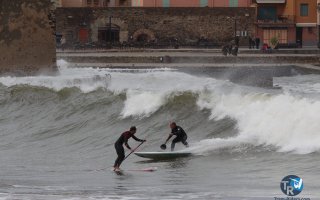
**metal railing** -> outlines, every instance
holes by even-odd
[[[278,15],[276,18],[272,19],[261,19],[261,18],[257,20],[257,23],[262,24],[294,24],[295,22],[295,16],[291,15]]]

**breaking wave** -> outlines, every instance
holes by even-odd
[[[9,150],[12,143],[28,148],[37,148],[26,144],[38,141],[38,148],[53,149],[55,144],[50,144],[45,140],[56,141],[67,136],[63,145],[67,149],[81,149],[92,150],[91,144],[95,145],[93,154],[106,143],[111,148],[116,136],[110,133],[118,132],[130,124],[136,124],[141,128],[143,137],[148,137],[149,147],[159,144],[159,140],[163,140],[168,129],[167,125],[169,121],[174,120],[187,131],[192,145],[191,150],[195,153],[203,155],[218,152],[222,150],[243,152],[241,151],[266,150],[304,154],[318,152],[320,148],[320,102],[318,97],[304,95],[303,88],[296,88],[293,92],[283,90],[278,91],[247,87],[236,85],[226,80],[219,80],[212,78],[196,76],[169,69],[128,70],[82,68],[69,68],[67,63],[59,60],[60,70],[60,75],[52,77],[47,76],[27,77],[0,77],[0,101],[2,115],[0,119],[2,138],[0,143],[3,149]],[[13,124],[8,124],[8,120],[15,120],[15,125],[27,131],[21,136],[17,128],[12,128]],[[19,135],[18,140],[13,141],[12,134]],[[319,93],[316,87],[312,89],[313,93]],[[313,88],[311,83],[308,88]],[[89,136],[95,135],[96,139]]]

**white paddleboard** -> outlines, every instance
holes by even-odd
[[[173,159],[182,157],[186,157],[192,155],[192,153],[188,152],[135,152],[136,155],[141,157],[146,158],[158,160],[165,159]]]

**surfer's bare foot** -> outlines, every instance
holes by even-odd
[[[116,167],[115,166],[114,171],[119,172],[117,171],[121,171],[122,170],[118,167]]]

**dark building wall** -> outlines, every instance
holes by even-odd
[[[35,74],[39,72],[53,72],[56,68],[56,61],[54,33],[54,19],[53,12],[51,12],[51,5],[50,0],[43,0],[39,1],[29,0],[6,0],[0,2],[0,74],[6,73],[20,75],[26,75]]]
[[[98,43],[101,42],[99,34],[104,26],[107,30],[110,27],[119,29],[119,42],[134,42],[143,38],[145,41],[160,44],[166,44],[176,38],[180,45],[194,45],[199,44],[199,40],[212,44],[220,45],[233,39],[236,25],[238,33],[241,31],[250,34],[254,34],[255,26],[255,8],[111,8],[101,9],[79,8],[59,8],[56,10],[57,24],[57,32],[65,35],[67,44],[73,44],[79,42],[79,31],[83,29],[88,29],[88,42]],[[248,41],[246,37],[241,37],[241,43],[247,45]]]

